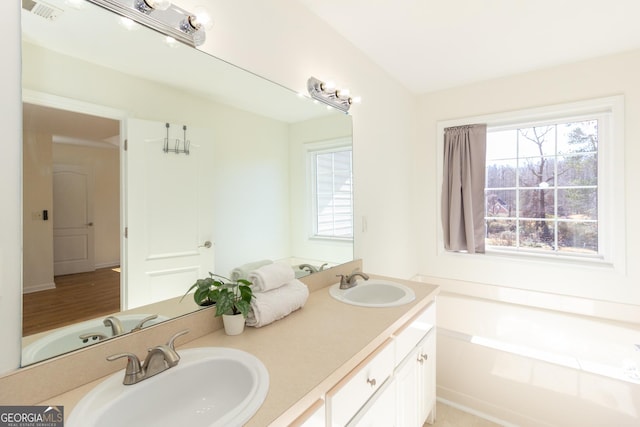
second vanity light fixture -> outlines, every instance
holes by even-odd
[[[90,2],[123,16],[193,47],[203,44],[206,38],[205,29],[208,25],[209,20],[172,4],[170,0],[87,0]]]
[[[352,98],[349,93],[349,91],[344,89],[337,89],[334,84],[327,82],[323,82],[314,77],[310,77],[307,82],[307,88],[310,95],[313,99],[317,100],[346,113],[348,112],[352,104],[357,101],[357,98]]]

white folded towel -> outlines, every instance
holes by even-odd
[[[288,264],[278,262],[260,267],[250,272],[247,279],[252,283],[253,291],[256,292],[263,292],[278,288],[295,278],[294,270]]]
[[[293,279],[281,287],[265,292],[259,292],[255,293],[251,303],[251,308],[246,319],[247,326],[259,327],[264,326],[283,318],[292,312],[304,306],[309,295],[308,289],[306,285],[297,279]]]
[[[249,273],[263,266],[268,265],[273,263],[273,261],[266,259],[263,260],[247,263],[233,269],[230,274],[230,278],[233,282],[237,282],[239,279],[243,279],[247,280]]]

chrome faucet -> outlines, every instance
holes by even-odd
[[[143,363],[134,353],[125,353],[115,354],[107,357],[107,361],[113,361],[125,357],[128,359],[123,382],[124,385],[132,385],[151,377],[172,367],[177,365],[180,359],[179,355],[175,349],[175,342],[176,338],[189,332],[188,330],[184,330],[177,333],[170,338],[167,344],[163,344],[150,348]]]
[[[141,330],[146,322],[148,322],[157,318],[158,316],[156,313],[155,315],[151,315],[141,320],[135,327],[131,329],[131,332],[133,332]]]
[[[305,270],[309,272],[310,273],[315,273],[321,271],[323,271],[326,266],[329,264],[327,263],[323,263],[319,268],[314,266],[310,264],[301,264],[297,267],[301,270]]]
[[[108,317],[104,319],[103,324],[107,327],[111,327],[112,332],[112,336],[116,336],[122,334],[124,331],[122,324],[118,318],[114,316],[108,316]]]
[[[350,275],[337,275],[337,277],[341,277],[339,289],[348,289],[352,287],[356,286],[357,276],[361,277],[365,280],[369,279],[368,275],[362,272],[355,271]]]

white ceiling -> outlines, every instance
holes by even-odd
[[[636,0],[298,0],[410,90],[416,93],[423,93],[470,83],[634,49],[640,48],[640,32],[638,21],[640,14],[640,1]]]

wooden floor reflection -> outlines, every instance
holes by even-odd
[[[55,277],[56,288],[23,295],[23,336],[27,336],[32,334],[110,314],[119,311],[120,303],[120,277],[119,268],[102,268],[92,272],[75,274]]]

